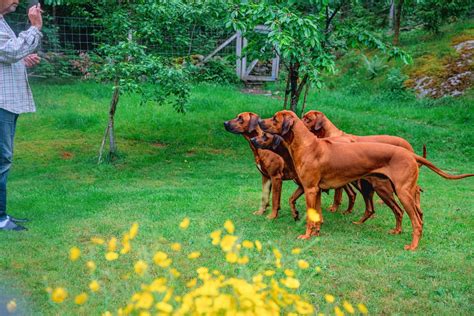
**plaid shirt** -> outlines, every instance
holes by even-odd
[[[35,106],[30,88],[28,82],[26,68],[23,62],[23,58],[32,53],[38,46],[42,37],[41,32],[35,27],[31,27],[26,31],[19,33],[18,38],[0,14],[0,108],[16,114],[35,111]]]

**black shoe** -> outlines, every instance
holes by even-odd
[[[15,223],[22,223],[29,222],[29,219],[27,218],[16,218],[9,215],[7,215],[7,218]]]
[[[23,226],[15,224],[13,221],[8,218],[0,222],[0,230],[9,230],[16,231],[27,230],[27,228]]]

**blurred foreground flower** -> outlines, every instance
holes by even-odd
[[[157,246],[153,251],[132,245],[140,227],[136,222],[121,238],[112,237],[105,239],[98,237],[91,238],[93,249],[84,252],[85,262],[72,262],[87,273],[68,288],[48,286],[47,291],[50,296],[51,301],[58,304],[58,314],[97,314],[99,306],[105,306],[102,315],[256,315],[313,315],[319,312],[327,313],[331,309],[337,315],[344,315],[343,310],[339,306],[329,305],[327,308],[315,305],[310,295],[303,295],[307,278],[314,277],[322,270],[318,267],[309,270],[310,262],[300,257],[295,257],[302,253],[301,249],[286,250],[255,240],[245,240],[234,234],[236,230],[234,224],[229,220],[224,223],[223,228],[213,231],[210,235],[213,248],[222,255],[214,258],[208,249],[182,251],[181,243],[161,238]],[[69,254],[72,261],[76,261],[82,255],[78,247],[72,247]],[[205,267],[202,262],[210,258],[213,263],[217,261],[219,269]],[[347,313],[355,313],[354,307],[347,301],[343,301],[342,306]],[[179,229],[188,229],[190,222],[187,217],[179,225]],[[333,295],[327,294],[323,298],[331,305],[336,300]],[[364,304],[357,304],[358,310],[363,314],[368,313]],[[113,295],[124,295],[129,296],[128,300],[118,299]],[[80,312],[71,310],[80,307]]]

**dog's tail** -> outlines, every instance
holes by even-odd
[[[437,167],[432,163],[423,157],[416,155],[415,156],[416,160],[420,165],[424,165],[441,176],[446,179],[455,180],[474,176],[473,172],[469,174],[453,175],[449,174],[443,171]]]
[[[427,151],[426,146],[427,145],[423,144],[423,158],[425,158],[426,160],[427,155]]]

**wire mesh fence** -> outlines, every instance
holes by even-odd
[[[80,61],[99,48],[101,44],[96,33],[100,30],[99,26],[93,24],[89,19],[81,17],[69,17],[44,15],[43,37],[39,52],[48,65],[45,76],[56,75],[62,75],[68,72],[72,75],[84,75],[80,70],[76,72],[72,69],[64,69],[69,67],[76,68]],[[205,29],[196,27],[180,28],[169,35],[164,34],[161,43],[147,48],[159,55],[165,57],[188,57],[194,55],[200,55],[205,56],[210,53],[233,34],[231,30],[221,29]],[[26,14],[12,13],[5,17],[8,23],[17,34],[29,27],[28,19]],[[235,55],[236,45],[234,41],[220,51],[217,55],[222,57]],[[41,71],[35,70],[36,73],[45,72],[45,65]]]

